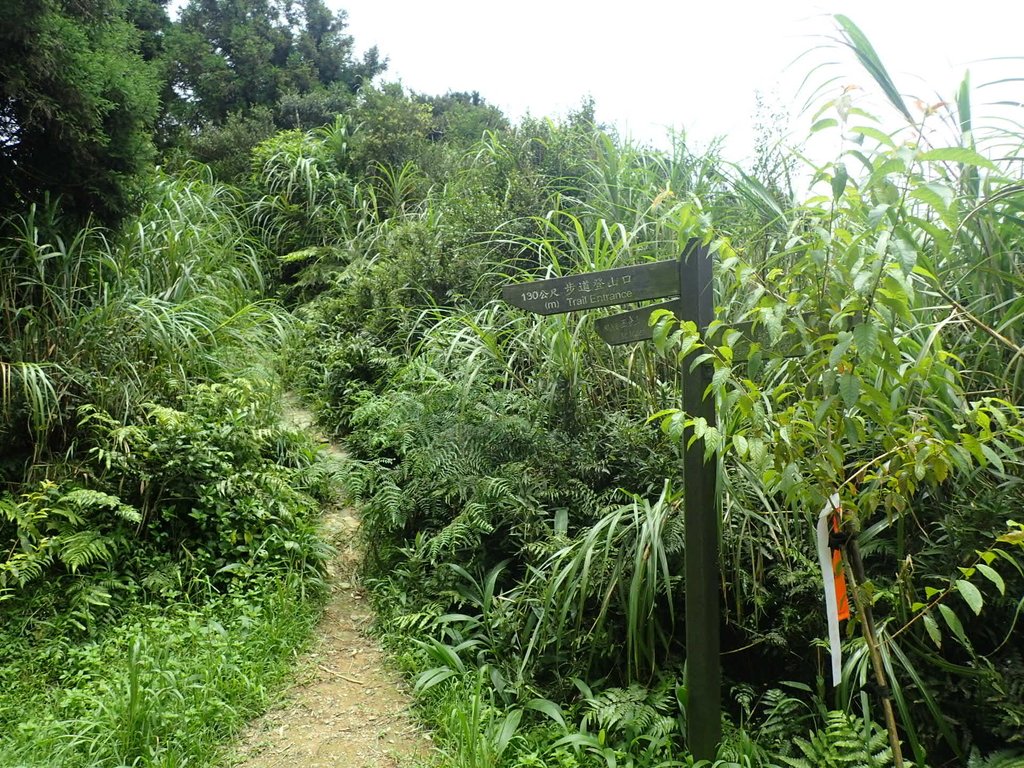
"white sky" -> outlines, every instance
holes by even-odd
[[[714,0],[663,2],[652,0],[515,0],[499,3],[488,0],[328,0],[332,7],[349,12],[349,29],[360,51],[375,44],[390,61],[384,80],[397,80],[416,92],[476,91],[515,120],[527,112],[537,116],[563,116],[589,94],[596,100],[598,120],[612,124],[640,141],[662,143],[668,126],[684,129],[692,142],[704,147],[716,136],[728,134],[725,154],[738,161],[749,153],[755,89],[772,95],[792,111],[794,132],[804,134],[809,122],[799,116],[798,85],[811,66],[805,61],[786,66],[836,29],[826,13],[845,13],[865,32],[900,89],[934,102],[937,94],[950,101],[968,65],[975,85],[1000,75],[1024,77],[1024,2],[1008,0],[877,0],[798,2],[791,0]],[[849,82],[870,85],[868,76],[847,56],[842,71]],[[1023,58],[1008,62],[971,63],[998,56]],[[1024,102],[1024,82],[1015,84],[1015,99]]]

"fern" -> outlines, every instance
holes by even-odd
[[[652,691],[636,683],[626,688],[610,688],[586,699],[587,712],[582,721],[583,729],[589,729],[592,725],[613,735],[620,736],[631,743],[641,737],[654,742],[664,741],[677,729],[678,721],[669,715],[671,703],[669,693],[665,690]]]
[[[109,561],[116,547],[112,545],[111,540],[94,530],[84,530],[56,537],[51,540],[51,545],[58,557],[69,569],[73,573],[98,561]]]
[[[387,530],[394,531],[401,529],[404,525],[408,518],[407,511],[412,504],[410,496],[390,477],[382,477],[372,496],[367,502],[365,510],[370,522]]]
[[[757,742],[781,754],[789,754],[797,731],[802,729],[802,725],[808,714],[808,707],[798,699],[776,688],[772,688],[764,692],[751,717],[751,730],[755,731]]]
[[[103,509],[109,510],[117,517],[123,520],[137,524],[141,522],[142,517],[138,510],[130,505],[124,503],[116,496],[90,489],[75,489],[61,496],[61,501],[83,512],[90,510]]]
[[[442,552],[471,547],[478,544],[481,535],[490,533],[495,529],[489,520],[487,508],[482,504],[470,501],[454,519],[430,540],[430,555],[432,559],[437,559]]]
[[[833,710],[827,713],[825,727],[812,732],[809,739],[795,738],[794,743],[803,756],[780,758],[794,768],[841,768],[845,766],[861,768],[885,768],[892,764],[892,752],[888,744],[886,733],[874,722],[866,723],[859,718],[840,711]]]
[[[22,495],[22,500],[0,499],[0,516],[13,523],[17,534],[18,548],[12,550],[6,561],[0,565],[0,587],[23,586],[40,578],[55,561],[60,562],[72,573],[101,562],[110,564],[118,552],[123,551],[126,541],[124,534],[119,528],[118,521],[140,523],[142,517],[135,508],[122,502],[118,497],[90,489],[77,488],[64,492],[52,481],[43,481],[36,489]]]
[[[972,754],[967,763],[967,768],[1024,768],[1024,753],[1014,750],[1001,750],[982,758],[978,753]]]
[[[29,552],[14,552],[9,555],[8,559],[0,564],[0,599],[8,599],[13,596],[13,587],[21,587],[42,577],[46,567],[52,562],[52,557],[46,548]]]

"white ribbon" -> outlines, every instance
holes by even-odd
[[[817,552],[823,578],[830,650],[833,686],[838,686],[841,678],[841,648],[837,601],[831,552],[829,545],[830,514],[839,509],[839,494],[833,494],[820,512],[816,527],[816,536]]]

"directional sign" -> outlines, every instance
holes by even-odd
[[[678,319],[682,317],[683,309],[679,299],[675,299],[650,305],[611,316],[597,319],[594,324],[599,337],[611,346],[649,340],[653,337],[652,314],[658,310],[672,311]],[[756,340],[752,322],[742,322],[729,327],[728,330],[737,330],[742,335],[733,346],[733,362],[740,362],[747,359],[750,344]],[[727,329],[725,326],[719,326],[707,336],[706,342],[713,347],[720,343],[720,338]]]
[[[652,314],[658,310],[672,311],[679,319],[683,313],[679,298],[667,301],[649,305],[595,320],[595,329],[602,340],[613,346],[645,341],[653,338]],[[708,334],[705,340],[709,346],[716,346],[722,343],[722,337],[727,330],[736,330],[741,336],[732,343],[732,363],[746,362],[749,358],[751,345],[757,343],[763,348],[774,348],[779,355],[778,346],[771,343],[767,330],[761,327],[756,331],[752,322],[740,322],[728,326],[720,325]],[[798,357],[804,354],[796,342],[788,339],[787,348],[782,357]],[[805,323],[810,321],[811,315],[804,315]]]
[[[680,306],[678,298],[668,301],[650,305],[611,316],[600,318],[595,321],[595,329],[603,341],[610,345],[617,345],[649,340],[653,337],[653,328],[650,322],[652,314],[658,310],[668,310],[673,312],[678,316],[680,312]]]
[[[502,287],[503,299],[514,306],[541,315],[559,314],[670,296],[679,292],[679,260],[674,259],[526,283],[507,284]]]

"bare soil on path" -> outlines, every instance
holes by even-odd
[[[331,592],[324,614],[316,630],[314,646],[298,660],[295,682],[286,690],[279,705],[250,725],[240,738],[236,764],[242,768],[394,768],[426,764],[431,746],[429,738],[415,723],[410,714],[411,695],[396,672],[388,668],[380,648],[366,632],[374,617],[367,597],[358,585],[357,574],[360,559],[357,512],[349,507],[326,510],[323,533],[338,551],[327,572]],[[311,418],[298,408],[287,408],[285,419],[296,426],[311,430]]]

